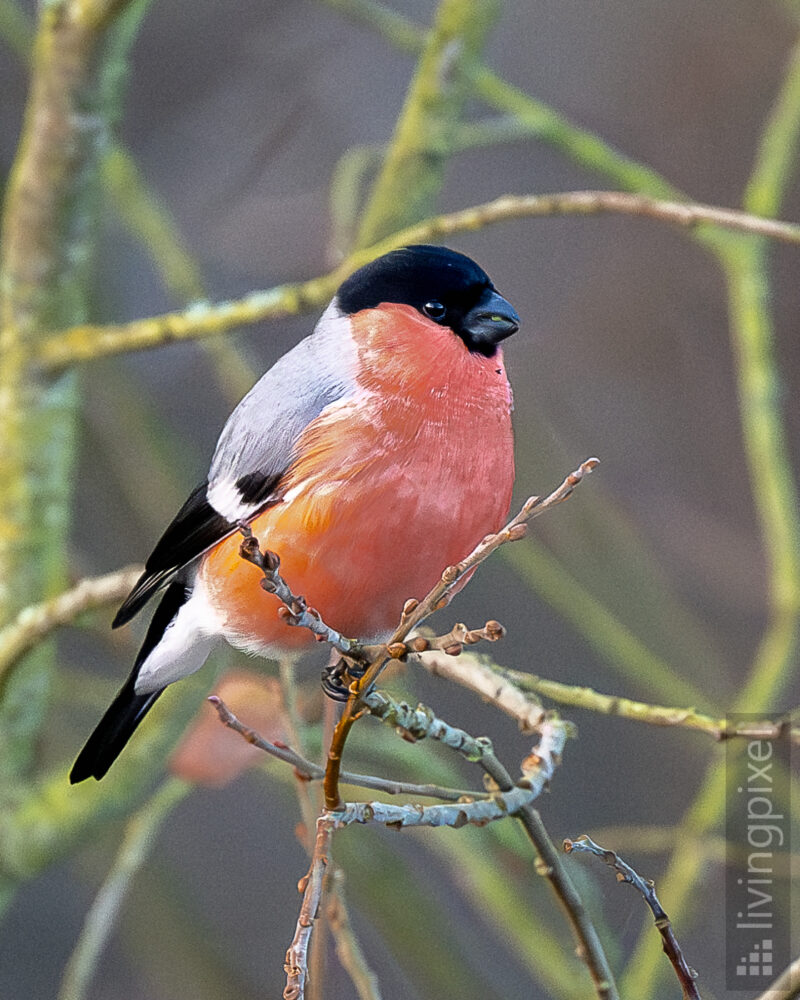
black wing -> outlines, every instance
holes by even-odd
[[[159,540],[145,565],[145,571],[120,608],[112,623],[112,627],[116,628],[128,622],[144,605],[156,591],[169,582],[181,568],[237,529],[237,524],[228,520],[211,506],[207,499],[207,481],[203,481],[191,494]]]

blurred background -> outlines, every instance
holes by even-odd
[[[515,395],[518,499],[550,490],[585,457],[597,454],[603,464],[569,503],[536,522],[532,538],[495,556],[434,625],[502,620],[509,636],[491,652],[502,665],[624,697],[726,713],[748,682],[769,617],[770,567],[743,439],[737,384],[736,294],[709,246],[663,223],[600,215],[507,222],[447,241],[479,261],[524,320],[505,353]],[[126,183],[104,188],[90,319],[116,323],[324,274],[350,249],[354,207],[366,201],[413,77],[416,57],[330,3],[235,1],[151,4],[132,48],[119,138],[191,258],[170,285],[125,204]],[[800,6],[773,0],[578,3],[505,3],[481,58],[496,75],[654,171],[693,200],[739,208],[796,40]],[[93,1000],[280,996],[284,953],[293,932],[306,856],[294,832],[301,814],[290,778],[271,764],[217,788],[200,785],[178,795],[128,893],[86,995]],[[511,828],[410,833],[352,829],[336,840],[352,922],[386,998],[561,996],[592,995],[559,910],[536,875],[525,839]],[[142,561],[188,492],[203,476],[220,427],[247,383],[311,330],[319,311],[226,333],[218,342],[180,344],[89,363],[80,370],[80,431],[68,560],[72,580]],[[704,996],[725,996],[722,892],[725,852],[722,814],[695,798],[724,763],[724,748],[703,734],[654,727],[564,707],[578,729],[540,810],[555,842],[587,831],[656,881]],[[165,769],[159,760],[124,808],[108,807],[20,881],[5,913],[0,992],[8,1000],[55,997],[88,909],[116,854],[128,814],[161,784]],[[128,669],[145,622],[112,635],[109,609],[58,635],[57,669],[28,781],[54,789]],[[473,96],[463,109],[466,122],[494,122],[500,140],[463,149],[449,158],[435,208],[450,211],[505,195],[624,186],[549,140],[524,133],[503,110]],[[641,900],[600,865],[576,858],[567,862],[600,926],[615,969],[629,968],[630,997],[679,995]],[[769,308],[780,380],[777,402],[795,469],[800,445],[797,248],[775,244],[769,251]],[[392,685],[476,735],[489,734],[511,771],[531,746],[511,722],[470,694],[410,666]],[[392,732],[365,721],[352,741],[352,768],[426,779],[439,767],[458,768],[462,783],[477,776],[426,744],[407,749]],[[29,79],[22,50],[6,33],[0,57],[0,169],[8,175],[19,135]],[[786,712],[800,699],[792,642],[773,682],[753,703],[756,713]],[[318,660],[299,667],[309,746],[319,745]],[[394,0],[393,9],[424,27],[435,17],[430,0]],[[325,997],[356,995],[333,956],[325,974]],[[216,664],[275,675],[275,667],[230,654]],[[791,179],[778,215],[799,218],[800,186]],[[682,863],[686,898],[668,905]]]

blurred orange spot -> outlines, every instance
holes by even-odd
[[[221,723],[215,709],[205,702],[195,719],[171,757],[169,767],[174,775],[186,781],[207,786],[217,787],[227,784],[249,767],[264,759],[265,753],[247,742],[242,736]],[[214,691],[245,726],[251,728],[267,741],[273,742],[287,740],[287,728],[282,695],[278,680],[249,671],[239,669],[227,673],[220,681]]]

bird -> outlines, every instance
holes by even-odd
[[[242,528],[247,525],[261,546],[279,555],[283,579],[342,634],[363,639],[384,637],[395,624],[408,597],[427,594],[445,567],[461,560],[485,535],[498,529],[509,511],[514,480],[513,399],[500,344],[519,329],[520,318],[480,266],[468,256],[442,246],[410,244],[376,258],[345,278],[311,333],[277,361],[236,406],[221,431],[206,478],[194,489],[153,549],[143,573],[113,619],[112,628],[127,624],[157,593],[162,593],[131,673],[77,757],[70,773],[71,784],[104,777],[160,694],[170,684],[198,670],[221,640],[250,654],[272,656],[314,641],[305,629],[291,628],[278,614],[279,600],[260,587],[261,571],[241,557]]]

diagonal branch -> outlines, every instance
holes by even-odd
[[[0,631],[0,690],[4,684],[10,671],[34,646],[56,628],[73,622],[84,613],[123,599],[135,584],[141,573],[141,566],[130,566],[102,576],[83,579],[73,587],[53,598],[23,609],[10,624]]]
[[[601,693],[589,687],[566,684],[525,672],[502,667],[484,656],[467,653],[457,659],[441,651],[422,654],[418,660],[431,674],[452,680],[488,698],[517,720],[523,728],[535,728],[535,721],[544,710],[536,698],[540,695],[564,705],[661,727],[688,729],[706,734],[719,741],[736,738],[770,740],[782,739],[789,727],[789,738],[793,744],[800,744],[800,727],[791,727],[791,716],[741,723],[699,712],[694,707],[664,706]]]
[[[498,791],[483,800],[465,800],[457,803],[426,806],[415,804],[396,806],[378,802],[347,803],[335,812],[326,811],[318,818],[313,855],[308,873],[299,884],[303,898],[294,936],[286,955],[285,967],[287,980],[283,995],[284,1000],[300,1000],[304,997],[308,970],[308,951],[314,923],[321,903],[332,836],[335,831],[352,824],[380,823],[395,829],[450,826],[457,829],[471,823],[482,826],[489,822],[506,818],[526,808],[544,789],[559,759],[567,733],[567,727],[558,720],[545,720],[541,728],[541,739],[520,784],[513,786],[509,780],[509,791]],[[616,993],[609,992],[600,995],[616,997]]]
[[[286,763],[291,765],[300,778],[312,781],[321,780],[324,776],[324,768],[310,761],[287,745],[269,742],[252,729],[243,724],[219,696],[210,696],[208,700],[216,710],[222,723],[243,737],[247,742]],[[463,797],[486,798],[487,793],[461,789],[455,789],[429,784],[419,784],[342,771],[340,778],[343,783],[379,791],[392,795],[403,794],[457,801]]]
[[[542,195],[508,195],[491,202],[425,220],[356,253],[328,274],[302,282],[250,293],[242,299],[218,303],[197,303],[187,310],[141,319],[125,324],[100,326],[85,324],[50,334],[38,347],[33,361],[44,370],[60,369],[77,363],[128,352],[152,348],[176,341],[198,339],[269,319],[281,318],[324,306],[347,275],[377,256],[399,246],[435,240],[517,218],[619,214],[649,218],[691,229],[704,225],[752,233],[800,245],[800,225],[775,221],[735,210],[691,202],[670,201],[617,191],[579,191]]]
[[[518,514],[497,534],[486,536],[461,563],[446,568],[440,580],[421,602],[411,599],[404,607],[400,623],[390,639],[386,651],[378,655],[355,684],[342,716],[337,724],[328,752],[328,761],[324,786],[326,806],[329,810],[336,810],[340,804],[338,789],[338,778],[344,746],[349,732],[359,713],[361,693],[369,691],[391,656],[387,650],[395,643],[403,642],[410,632],[438,608],[447,603],[458,583],[501,545],[524,538],[527,530],[527,522],[567,499],[585,476],[591,473],[598,463],[598,459],[592,458],[586,461],[546,498],[532,497],[527,500]]]
[[[563,844],[565,853],[586,852],[599,857],[616,872],[618,881],[630,884],[640,892],[653,914],[655,924],[662,938],[663,949],[674,969],[682,988],[684,1000],[701,1000],[696,983],[696,973],[688,965],[676,938],[669,919],[658,899],[653,882],[642,878],[638,873],[612,851],[600,847],[586,834],[574,841],[566,839]]]

